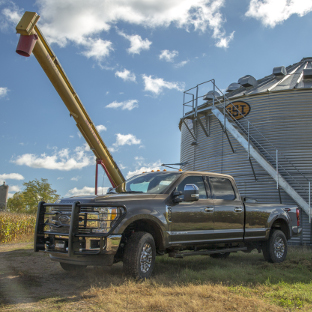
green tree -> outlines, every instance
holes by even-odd
[[[38,204],[40,201],[51,202],[55,202],[60,196],[56,194],[56,190],[53,190],[47,179],[41,179],[41,181],[37,179],[31,181],[23,183],[25,189],[24,191],[15,193],[12,198],[9,199],[7,205],[9,211],[14,212],[20,212],[34,214],[37,210]]]

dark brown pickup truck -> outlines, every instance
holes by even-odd
[[[136,278],[149,278],[153,270],[156,256],[168,253],[170,257],[180,258],[191,255],[209,255],[216,258],[227,258],[230,253],[239,251],[248,252],[254,249],[262,251],[265,259],[271,262],[282,262],[287,256],[287,240],[301,232],[298,207],[278,204],[260,204],[255,201],[241,198],[233,178],[227,175],[205,172],[160,171],[141,174],[132,178],[103,196],[84,196],[65,198],[51,204],[40,202],[38,209],[35,238],[35,251],[43,250],[50,254],[51,259],[59,262],[64,270],[74,270],[90,265],[111,265],[122,260],[125,273]]]

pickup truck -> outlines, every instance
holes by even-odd
[[[300,211],[298,207],[278,204],[261,204],[241,197],[232,176],[207,172],[175,171],[166,170],[139,174],[129,179],[103,196],[84,196],[64,198],[53,204],[41,202],[38,207],[35,235],[34,250],[47,252],[52,260],[60,262],[61,267],[69,272],[89,266],[111,265],[122,260],[125,274],[138,279],[150,278],[154,267],[156,255],[167,254],[171,257],[180,258],[193,255],[209,255],[215,258],[227,258],[233,251],[251,252],[254,248],[263,253],[265,260],[277,263],[284,261],[287,254],[287,241],[294,235],[301,233],[300,220]]]

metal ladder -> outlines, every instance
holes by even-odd
[[[207,106],[204,105],[198,106],[198,100],[205,96],[199,96],[199,87],[204,84],[210,83],[214,86],[211,95],[211,111],[221,124],[224,132],[228,131],[241,145],[246,150],[249,160],[252,156],[258,163],[276,182],[277,188],[281,187],[307,214],[311,223],[311,181],[301,173],[283,154],[249,121],[247,117],[243,116],[240,111],[232,102],[216,85],[213,79],[200,84],[195,87],[185,91],[183,97],[183,116],[182,120],[193,137],[196,142],[196,137],[189,128],[184,119],[192,116],[199,124],[207,137],[209,136],[200,119],[200,113],[207,110]],[[292,181],[308,198],[308,202],[289,184],[284,177]],[[304,182],[304,185],[293,176],[286,167],[285,164],[299,175]],[[192,101],[185,102],[185,94],[192,95]],[[241,118],[238,120],[232,115],[231,111],[235,111],[235,116],[240,115]],[[189,112],[185,113],[187,106],[193,109]],[[196,95],[189,92],[196,88]],[[221,95],[216,97],[216,88]],[[256,136],[262,138],[260,143],[256,138]],[[225,108],[231,106],[231,110]]]

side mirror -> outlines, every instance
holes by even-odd
[[[194,184],[186,184],[184,188],[184,201],[195,201],[199,200],[199,188]]]

